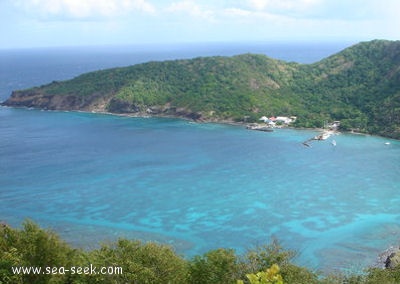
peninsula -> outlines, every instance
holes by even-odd
[[[174,60],[159,62],[150,62],[126,67],[103,70],[83,74],[73,79],[61,82],[55,81],[43,86],[14,91],[2,105],[16,107],[29,107],[53,110],[71,110],[105,112],[120,114],[186,117],[194,120],[219,121],[254,122],[264,115],[271,116],[276,115],[297,116],[294,126],[301,127],[321,127],[325,121],[340,121],[342,130],[352,130],[400,139],[400,41],[375,40],[360,43],[313,64],[302,64],[277,60],[264,55],[246,54],[229,57],[202,57],[185,60]]]

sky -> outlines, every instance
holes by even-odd
[[[400,18],[398,14],[400,10],[400,1],[395,0],[223,0],[53,0],[0,0],[0,49],[67,46],[163,44],[222,42],[333,42],[356,42],[377,39],[400,40]]]

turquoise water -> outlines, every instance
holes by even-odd
[[[199,124],[177,119],[133,118],[94,114],[0,108],[0,218],[17,226],[26,218],[31,218],[44,226],[53,228],[71,243],[78,246],[95,247],[98,241],[111,240],[121,236],[172,244],[180,253],[190,256],[220,247],[235,248],[239,253],[258,244],[270,243],[272,237],[278,238],[285,247],[297,250],[300,254],[296,260],[299,264],[323,270],[344,269],[357,269],[374,262],[379,252],[398,242],[400,237],[400,142],[377,137],[345,134],[335,136],[336,148],[328,141],[313,143],[311,148],[302,146],[301,142],[315,135],[314,131],[283,129],[268,133],[247,130],[242,127],[216,124]]]
[[[92,248],[102,241],[123,237],[153,240],[173,245],[181,253],[189,257],[217,247],[229,247],[241,252],[256,245],[269,243],[272,237],[278,238],[285,247],[297,250],[299,255],[296,261],[302,265],[323,270],[348,269],[357,270],[374,262],[379,252],[400,242],[400,143],[383,138],[348,134],[336,136],[337,146],[333,147],[329,141],[314,143],[310,149],[300,144],[317,132],[284,129],[270,133],[248,131],[242,127],[213,124],[198,124],[175,119],[131,118],[96,114],[57,112],[4,108],[0,108],[0,219],[18,227],[25,218],[33,219],[41,225],[52,228],[73,245]],[[136,47],[85,49],[59,49],[0,51],[0,100],[6,99],[13,90],[70,78],[87,71],[148,61],[212,55],[232,55],[246,52],[261,53],[285,60],[301,62],[314,62],[343,48],[345,44],[319,45],[226,45],[213,45],[141,48]]]

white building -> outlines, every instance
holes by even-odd
[[[270,117],[262,116],[259,120],[272,126],[276,125],[276,123],[286,124],[287,125],[295,121],[296,121],[297,117],[293,116],[289,117],[284,116],[280,116],[274,117],[275,116]]]
[[[293,120],[293,119],[288,117],[282,116],[277,116],[276,119],[277,122],[281,122],[285,124],[289,124],[294,121]]]

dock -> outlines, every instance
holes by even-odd
[[[252,125],[248,125],[246,128],[246,129],[259,131],[268,132],[273,132],[273,128],[268,126],[256,124]]]

